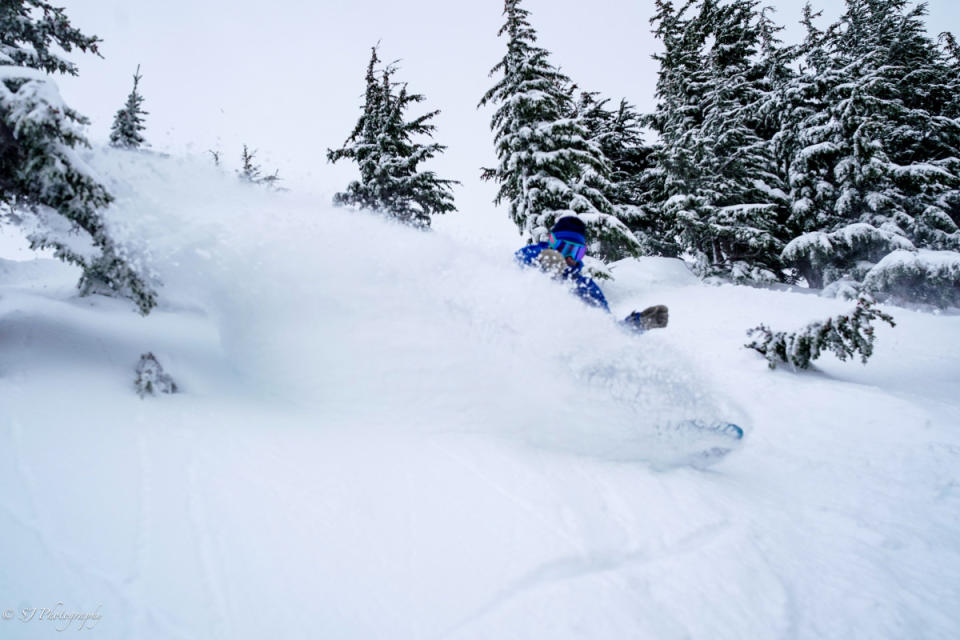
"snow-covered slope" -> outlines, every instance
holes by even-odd
[[[74,297],[75,272],[54,262],[0,262],[0,617],[0,638],[46,638],[70,621],[40,619],[40,608],[101,615],[85,624],[100,638],[705,638],[954,638],[960,636],[960,399],[960,317],[892,309],[898,328],[880,327],[876,356],[867,367],[826,359],[809,373],[770,372],[761,358],[742,348],[746,329],[761,322],[786,329],[845,310],[849,304],[802,293],[700,284],[676,261],[650,259],[617,264],[605,289],[618,316],[656,302],[671,306],[670,328],[636,338],[538,274],[515,268],[510,247],[489,238],[417,232],[300,197],[249,188],[199,161],[100,151],[92,160],[117,198],[111,224],[165,284],[161,309],[142,319],[120,300]],[[690,465],[690,447],[656,426],[685,418],[733,420],[748,430],[742,448],[705,471]],[[140,400],[132,389],[133,367],[150,350],[179,382],[184,393]]]

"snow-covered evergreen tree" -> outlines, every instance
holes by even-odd
[[[439,178],[433,171],[422,170],[419,166],[443,151],[446,147],[436,143],[425,144],[416,141],[416,137],[432,137],[436,127],[430,121],[440,113],[437,109],[408,121],[406,113],[410,106],[425,101],[424,95],[409,92],[406,85],[394,83],[395,64],[380,70],[377,66],[380,61],[374,46],[366,75],[366,89],[362,115],[342,148],[328,151],[327,156],[331,163],[345,158],[357,163],[362,177],[348,186],[346,191],[335,195],[334,204],[382,212],[402,222],[423,228],[429,227],[432,215],[456,211],[451,190],[457,181]]]
[[[953,34],[949,32],[944,32],[940,34],[939,38],[944,48],[952,60],[954,66],[960,65],[960,45]]]
[[[347,158],[357,163],[360,173],[360,179],[351,183],[346,192],[335,195],[335,203],[349,205],[368,210],[379,210],[381,205],[376,192],[376,187],[379,170],[379,156],[378,139],[381,128],[382,106],[383,98],[378,65],[380,61],[377,48],[373,46],[365,77],[366,84],[362,114],[343,148],[335,151],[328,150],[327,156],[329,161],[334,162],[343,158]]]
[[[698,163],[696,146],[697,132],[703,121],[702,106],[697,96],[704,91],[708,80],[702,63],[701,50],[707,38],[685,14],[690,10],[689,3],[678,10],[672,0],[655,0],[655,13],[651,20],[654,36],[663,43],[663,51],[653,56],[659,64],[658,79],[655,93],[657,100],[655,111],[646,118],[646,124],[659,134],[660,140],[653,153],[656,174],[655,185],[648,199],[653,212],[663,229],[664,238],[679,245],[679,218],[684,212],[697,211],[701,203],[690,194],[697,176],[696,168]]]
[[[32,248],[52,248],[57,257],[80,266],[84,270],[80,285],[83,293],[98,292],[113,293],[130,297],[145,315],[156,303],[156,293],[135,262],[110,235],[100,212],[113,199],[78,155],[75,148],[88,146],[81,129],[88,120],[63,103],[56,86],[46,74],[61,73],[77,75],[76,65],[56,54],[54,48],[97,53],[98,37],[85,35],[71,25],[63,10],[41,0],[7,0],[0,5],[0,108],[0,200],[7,210],[7,219],[25,226]]]
[[[773,331],[763,324],[748,331],[748,336],[754,338],[746,347],[757,351],[767,359],[770,369],[785,363],[796,369],[805,369],[825,351],[832,351],[841,361],[858,355],[865,365],[872,354],[876,337],[873,322],[877,319],[895,327],[893,318],[876,308],[874,299],[867,295],[861,295],[853,312],[809,324],[798,332]]]
[[[657,56],[661,66],[657,89],[658,105],[649,122],[662,138],[655,158],[663,174],[664,202],[659,209],[662,217],[671,224],[684,250],[694,256],[698,273],[764,281],[781,279],[780,264],[786,196],[769,140],[761,136],[763,124],[760,109],[770,88],[767,65],[758,58],[762,46],[770,46],[768,30],[754,0],[688,0],[678,10],[670,0],[659,0],[653,21],[656,36],[663,41],[665,51]]]
[[[133,87],[127,98],[125,105],[116,114],[112,125],[110,137],[110,144],[115,147],[130,149],[138,149],[146,143],[142,133],[146,128],[143,117],[148,113],[142,109],[144,98],[139,92],[140,68],[139,64],[133,77]]]
[[[676,245],[665,238],[665,233],[652,209],[645,208],[646,199],[650,190],[650,173],[653,168],[652,161],[653,148],[645,143],[641,129],[642,117],[626,99],[621,99],[615,110],[608,107],[609,99],[601,99],[596,92],[583,92],[577,97],[576,114],[587,131],[588,140],[597,146],[607,163],[609,170],[607,178],[601,185],[617,219],[628,227],[640,243],[640,252],[644,255],[661,255],[676,256]],[[637,248],[629,245],[625,247],[602,247],[600,253],[613,256],[634,254]]]
[[[480,106],[493,105],[496,109],[491,122],[499,165],[483,171],[483,178],[500,184],[495,203],[508,202],[511,218],[528,242],[542,241],[554,222],[565,215],[577,214],[587,223],[592,254],[606,261],[639,254],[642,249],[639,241],[624,223],[617,218],[615,208],[606,195],[610,192],[608,163],[599,146],[591,140],[589,131],[577,114],[570,80],[549,62],[549,52],[537,45],[536,33],[529,21],[530,12],[520,6],[520,0],[505,0],[505,22],[497,35],[508,38],[506,55],[491,69],[491,76],[501,75],[494,86],[481,98]]]
[[[846,10],[839,22],[823,33],[812,27],[812,11],[807,11],[808,33],[805,57],[809,70],[803,82],[816,90],[809,114],[795,125],[798,144],[791,168],[792,226],[797,236],[785,248],[783,258],[803,274],[811,286],[819,287],[841,279],[861,281],[874,265],[893,250],[920,248],[943,250],[960,250],[960,124],[956,114],[958,83],[944,52],[926,35],[923,25],[924,5],[911,6],[909,0],[846,0]]]
[[[775,58],[777,51],[770,22],[758,9],[758,0],[735,0],[724,3],[703,3],[701,18],[711,21],[713,39],[707,58],[714,81],[705,98],[705,116],[703,132],[712,145],[711,159],[719,164],[710,170],[716,179],[711,198],[717,209],[708,221],[712,269],[722,264],[721,271],[739,279],[759,281],[774,281],[782,279],[780,256],[784,235],[781,223],[786,219],[787,201],[784,182],[779,174],[760,109],[770,93],[776,90],[780,68]],[[702,235],[698,247],[704,248]]]
[[[836,128],[827,109],[829,89],[840,81],[839,76],[832,67],[823,32],[817,29],[814,22],[819,15],[807,4],[804,8],[802,23],[806,26],[806,38],[796,51],[797,58],[802,59],[798,73],[788,80],[774,101],[763,108],[779,119],[779,130],[773,137],[774,152],[781,170],[787,176],[790,200],[790,212],[786,223],[788,235],[791,239],[806,231],[833,227],[837,221],[832,205],[837,193],[833,173],[840,149],[828,139]],[[799,258],[789,252],[784,254],[785,261],[797,270],[811,285],[820,288],[823,283],[819,272],[809,258]]]
[[[415,141],[415,137],[432,137],[437,126],[429,122],[441,112],[436,110],[408,120],[406,114],[409,106],[425,101],[423,94],[410,93],[405,82],[395,94],[392,79],[395,68],[391,66],[384,70],[382,80],[383,101],[381,105],[381,174],[390,178],[391,184],[385,184],[379,193],[384,205],[383,209],[399,220],[417,226],[428,227],[432,215],[456,211],[451,187],[458,181],[439,178],[433,171],[421,170],[418,166],[445,150],[446,146],[436,143],[423,144]]]
[[[950,73],[948,82],[955,85],[960,84],[960,45],[953,33],[945,32],[939,35],[938,40],[947,62]],[[945,115],[955,118],[960,116],[960,92],[954,93],[954,95]],[[960,220],[960,215],[953,215],[954,220]]]

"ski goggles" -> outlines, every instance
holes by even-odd
[[[581,262],[586,254],[587,249],[585,245],[565,240],[558,239],[550,232],[548,244],[550,249],[558,251],[562,256],[572,258],[577,262]]]

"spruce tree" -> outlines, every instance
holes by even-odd
[[[497,35],[508,38],[506,55],[491,69],[491,76],[500,75],[495,85],[481,98],[479,106],[494,105],[496,109],[491,120],[499,166],[483,170],[482,177],[500,184],[495,204],[508,202],[510,217],[528,242],[543,241],[554,222],[565,215],[578,214],[588,225],[592,254],[602,259],[611,260],[641,253],[640,242],[617,217],[615,208],[609,199],[609,166],[599,146],[593,140],[577,111],[570,80],[549,62],[549,52],[537,45],[536,33],[529,21],[530,12],[520,7],[520,0],[505,0],[505,22]]]
[[[954,67],[960,66],[960,45],[953,34],[949,32],[942,32],[939,37],[941,44],[949,56]]]
[[[677,255],[676,245],[663,237],[665,233],[652,209],[647,207],[653,148],[645,143],[641,129],[643,118],[626,99],[621,99],[615,110],[609,107],[610,99],[601,99],[596,92],[582,92],[577,99],[576,117],[580,119],[587,132],[587,139],[599,149],[609,168],[607,179],[601,183],[605,195],[611,204],[616,218],[629,228],[639,243],[639,251],[644,255]],[[600,253],[611,255],[631,255],[638,248],[628,245],[619,247],[602,247]]]
[[[846,10],[839,22],[821,34],[809,27],[814,44],[806,54],[811,67],[817,67],[822,104],[799,123],[798,138],[802,143],[797,151],[791,181],[797,237],[784,249],[784,259],[804,273],[811,286],[818,287],[840,280],[861,281],[872,266],[896,249],[959,250],[960,238],[957,215],[960,199],[960,128],[956,113],[958,84],[947,57],[926,34],[923,25],[924,5],[911,6],[907,0],[846,0]]]
[[[837,193],[833,171],[839,156],[839,147],[830,140],[833,128],[830,114],[827,108],[830,91],[843,80],[833,67],[826,43],[826,35],[816,27],[815,20],[820,14],[814,12],[809,3],[804,7],[802,23],[806,29],[805,41],[796,49],[795,57],[800,62],[798,73],[788,80],[778,101],[766,106],[770,113],[779,115],[779,130],[774,137],[774,152],[789,184],[790,210],[786,225],[788,234],[791,239],[804,232],[831,226],[838,223],[832,205]],[[823,286],[821,275],[808,258],[796,259],[788,246],[784,258],[810,285],[819,288]]]
[[[948,32],[944,32],[939,35],[938,40],[947,63],[949,70],[949,82],[955,86],[960,85],[960,44],[952,33]],[[955,118],[960,117],[960,92],[955,92],[945,115]],[[960,224],[960,217],[953,216],[954,220]]]
[[[430,121],[441,112],[436,110],[408,120],[406,113],[410,106],[425,101],[424,95],[409,92],[406,84],[397,84],[392,79],[398,67],[390,65],[380,71],[377,66],[380,61],[374,46],[367,70],[365,98],[362,115],[342,148],[328,151],[327,156],[331,163],[345,158],[357,163],[361,174],[360,179],[348,185],[347,190],[334,196],[335,204],[385,213],[395,219],[419,228],[429,228],[432,215],[456,211],[451,190],[457,181],[439,178],[434,172],[420,169],[419,165],[441,153],[446,147],[436,143],[425,144],[415,141],[417,137],[432,137],[436,127]]]
[[[665,53],[656,56],[661,65],[657,88],[658,106],[650,121],[663,140],[655,158],[664,174],[665,201],[660,214],[670,223],[684,250],[694,256],[697,271],[701,276],[719,275],[741,280],[770,281],[781,280],[782,220],[785,216],[786,198],[769,140],[763,137],[764,125],[760,109],[770,89],[764,61],[756,62],[762,46],[770,44],[755,0],[688,0],[677,10],[670,0],[659,0],[653,21],[656,36],[664,42]]]
[[[57,257],[80,266],[84,270],[80,285],[82,293],[103,292],[124,295],[133,299],[145,315],[156,303],[156,294],[147,279],[109,234],[100,213],[113,199],[77,155],[76,148],[88,145],[80,129],[88,120],[62,102],[55,84],[44,73],[78,74],[76,65],[51,51],[55,47],[68,52],[74,49],[98,54],[98,37],[85,35],[71,26],[63,10],[41,0],[10,0],[0,5],[0,64],[6,65],[0,72],[0,201],[7,209],[7,218],[26,227],[32,249],[51,248]]]
[[[698,160],[695,146],[696,134],[703,121],[703,113],[700,101],[694,97],[703,92],[707,83],[700,54],[706,35],[697,30],[697,24],[684,15],[691,9],[688,3],[678,10],[672,0],[655,0],[656,11],[650,21],[654,36],[662,42],[663,50],[652,57],[660,64],[655,93],[657,104],[654,112],[645,118],[645,124],[658,134],[660,139],[652,154],[656,173],[645,198],[661,228],[664,240],[675,244],[681,252],[679,240],[680,216],[692,210],[695,214],[702,204],[692,194]]]
[[[757,0],[732,0],[724,3],[704,2],[700,17],[711,22],[714,41],[707,56],[713,83],[705,97],[705,117],[703,131],[712,148],[708,157],[719,164],[710,167],[715,183],[707,190],[716,209],[707,221],[711,269],[738,279],[758,281],[782,280],[780,254],[783,248],[784,231],[781,224],[786,219],[787,201],[784,182],[778,172],[772,151],[771,138],[760,111],[769,94],[776,91],[780,67],[776,61],[777,49],[771,22],[757,9]],[[695,246],[704,250],[703,235]]]
[[[127,98],[125,105],[116,114],[112,125],[110,137],[110,144],[115,147],[130,149],[138,149],[146,143],[142,133],[145,129],[144,116],[148,114],[142,108],[144,99],[137,89],[141,77],[139,64],[133,77],[133,87]]]
[[[348,205],[367,210],[378,210],[382,208],[382,204],[377,196],[376,188],[379,172],[379,136],[382,126],[381,122],[383,98],[378,66],[380,62],[377,47],[372,47],[365,78],[366,86],[362,114],[343,148],[335,151],[328,150],[327,156],[330,163],[346,158],[357,163],[360,174],[360,179],[351,183],[345,192],[336,194],[333,201],[338,205]]]

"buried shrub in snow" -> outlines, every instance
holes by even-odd
[[[163,368],[152,353],[148,352],[142,355],[136,369],[137,376],[135,382],[137,391],[141,398],[147,395],[154,395],[158,393],[172,394],[177,392],[178,388],[171,376],[164,372]]]
[[[960,253],[949,251],[933,251],[929,250],[909,251],[893,251],[868,272],[864,280],[864,289],[878,299],[895,303],[921,303],[933,305],[939,308],[960,307]]]
[[[896,250],[912,250],[915,246],[906,238],[889,229],[880,229],[865,223],[855,223],[833,232],[813,232],[804,234],[790,242],[783,251],[783,258],[786,263],[795,266],[811,287],[819,289],[841,280],[861,281],[867,271],[885,256]]]
[[[854,224],[833,233],[818,232],[805,234],[790,243],[784,252],[784,257],[787,262],[800,266],[810,285],[816,288],[823,288],[823,293],[829,297],[855,298],[855,291],[865,291],[881,301],[897,304],[928,304],[942,309],[960,305],[960,253],[953,251],[939,251],[915,248],[908,240],[889,231],[875,228],[865,224]]]
[[[764,325],[749,330],[747,335],[754,339],[745,346],[761,353],[768,361],[770,368],[785,363],[799,369],[805,369],[826,350],[832,351],[841,361],[859,354],[862,362],[866,363],[873,352],[875,334],[872,321],[879,319],[895,327],[892,317],[876,309],[874,300],[866,295],[861,295],[853,312],[848,315],[839,315],[821,322],[810,323],[803,329],[795,333],[775,332]]]
[[[244,144],[241,159],[241,169],[237,170],[237,174],[241,181],[250,184],[259,184],[271,187],[280,181],[277,169],[271,174],[264,175],[261,166],[254,161],[257,151],[249,149],[248,145]],[[210,152],[214,154],[214,161],[219,167],[220,159],[219,153]]]

